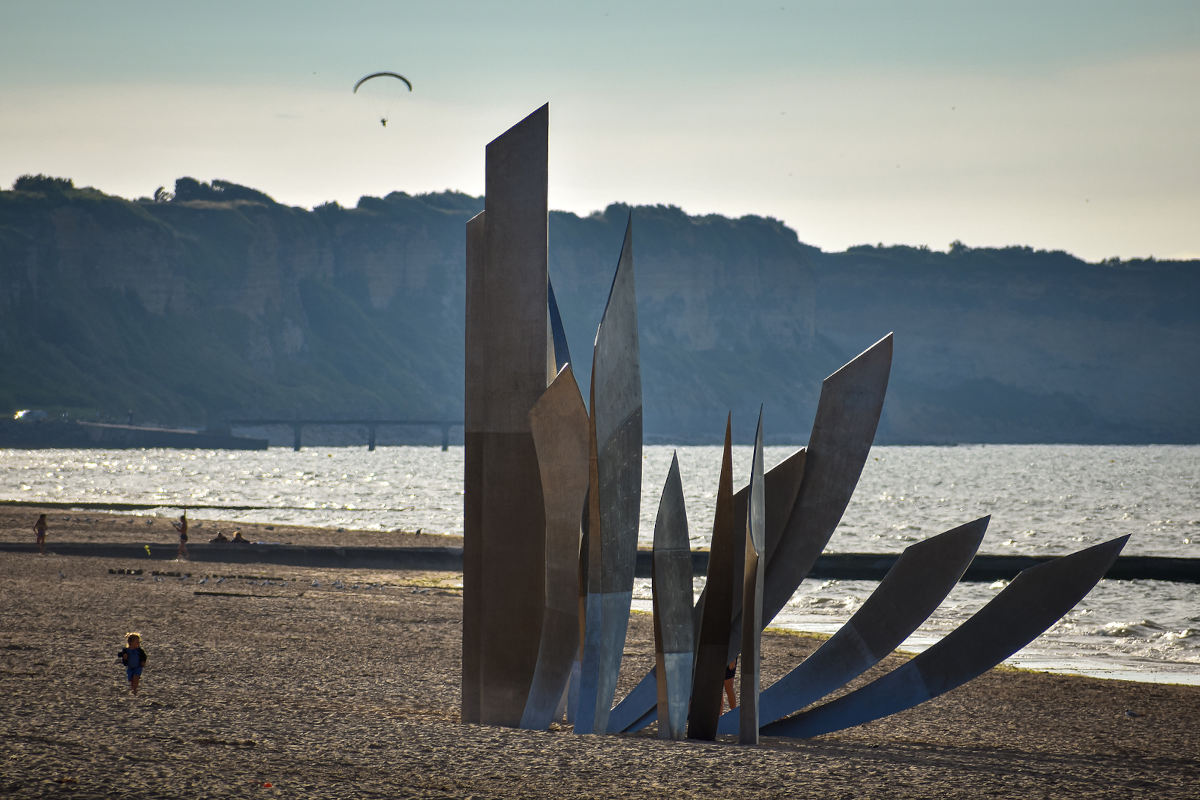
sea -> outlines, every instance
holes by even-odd
[[[884,446],[872,449],[854,495],[825,552],[898,553],[908,545],[988,514],[991,518],[980,553],[1057,556],[1130,533],[1124,554],[1200,558],[1200,446],[963,445],[946,447]],[[193,517],[379,531],[379,544],[386,545],[393,530],[461,535],[463,524],[463,447],[382,446],[371,452],[364,447],[271,448],[265,451],[183,450],[0,450],[0,501],[74,504],[169,516],[186,507]],[[1024,668],[1151,682],[1200,684],[1200,584],[1104,580],[1068,615],[1007,662]],[[678,455],[693,548],[709,546],[721,447],[652,445],[644,448],[640,538],[649,547],[658,503],[672,455]],[[836,632],[874,590],[875,581],[806,580],[772,626],[826,634]],[[1006,584],[961,583],[901,649],[920,652],[977,611]],[[748,445],[733,450],[735,486],[747,482],[752,452]],[[634,608],[650,610],[649,580],[636,581]],[[796,447],[767,447],[764,456],[768,468],[791,454]]]

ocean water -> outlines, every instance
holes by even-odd
[[[1065,554],[1127,533],[1132,535],[1124,553],[1200,558],[1200,446],[990,446],[876,447],[871,453],[854,496],[827,551],[897,553],[910,544],[987,514],[992,518],[980,553]],[[311,448],[299,451],[75,450],[0,450],[0,501],[145,505],[148,513],[173,514],[186,505],[195,517],[379,530],[382,545],[394,529],[461,534],[463,450],[431,447]],[[1200,683],[1200,585],[1145,581],[1103,581],[1075,610],[1009,662],[1034,668],[1153,681]],[[693,546],[708,546],[721,448],[649,446],[644,451],[641,541],[650,544],[658,500],[672,454],[678,455]],[[872,581],[806,581],[774,623],[779,627],[830,633],[843,624],[875,587]],[[960,584],[904,648],[921,650],[966,619],[1000,590],[1004,584]],[[736,485],[746,482],[751,449],[740,445],[732,453]],[[649,581],[637,581],[634,606],[649,609]],[[768,468],[785,458],[794,448],[770,447],[764,455]]]

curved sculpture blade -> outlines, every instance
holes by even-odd
[[[806,738],[866,723],[907,709],[957,687],[998,664],[1041,634],[1083,598],[1106,573],[1127,541],[1128,535],[1023,570],[1013,581],[967,621],[930,648],[876,681],[823,705],[763,727],[762,734]]]
[[[688,725],[688,738],[714,740],[723,700],[723,686],[734,595],[736,591],[734,550],[736,541],[732,484],[731,415],[727,420],[722,463],[718,485],[709,560],[701,613],[700,631],[697,640],[696,663]]]
[[[742,627],[741,652],[742,664],[738,707],[741,711],[739,738],[740,744],[759,744],[760,645],[764,565],[761,556],[765,549],[765,515],[762,426],[762,410],[760,406],[752,462],[748,508],[744,523],[745,533],[742,605],[744,623]]]
[[[677,458],[673,455],[661,498],[654,531],[652,571],[652,587],[657,683],[657,709],[659,718],[666,722],[659,727],[659,738],[684,739],[691,690],[694,659],[692,584],[692,569],[685,504]]]
[[[881,412],[890,372],[894,338],[890,333],[827,378],[823,383],[808,446],[804,474],[797,499],[778,546],[766,566],[763,605],[763,625],[768,624],[789,600],[808,573],[835,530],[853,493],[871,447]]]
[[[589,445],[588,440],[588,416],[571,367],[566,365],[530,411],[530,425],[539,464],[546,521],[545,600],[538,657],[520,727],[545,730],[553,720],[566,688],[578,647],[579,629],[578,583],[579,579],[580,521],[588,482]]]
[[[894,650],[935,610],[961,577],[981,543],[990,517],[984,517],[907,547],[875,590],[844,626],[799,665],[761,694],[759,716],[760,726],[772,722],[807,706],[849,682]],[[739,709],[734,709],[720,720],[719,733],[739,732]]]
[[[806,450],[801,447],[766,473],[764,481],[766,510],[765,517],[766,526],[765,537],[767,559],[776,548],[794,504],[804,471]],[[609,732],[627,732],[639,730],[656,720],[655,693],[656,672],[653,667],[613,711],[610,717]],[[745,515],[748,504],[749,488],[748,484],[734,495],[734,515],[737,520]],[[693,615],[693,631],[698,634],[705,593],[702,592]],[[735,595],[735,616],[740,620],[740,597]]]
[[[641,483],[642,405],[630,217],[608,301],[596,335],[591,380],[591,472],[589,496],[589,567],[584,649],[581,668],[580,699],[575,724],[576,733],[604,732],[607,727],[624,647],[635,571]]]

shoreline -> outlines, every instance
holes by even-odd
[[[998,668],[927,704],[858,728],[803,741],[765,737],[760,747],[740,747],[731,736],[716,742],[662,742],[650,731],[622,736],[576,736],[567,729],[535,732],[460,723],[461,579],[453,573],[163,561],[159,574],[130,574],[130,560],[0,552],[0,672],[4,673],[6,702],[0,705],[0,790],[18,798],[70,792],[79,795],[260,797],[265,792],[307,797],[683,797],[688,798],[832,796],[857,797],[1191,797],[1200,781],[1200,687],[1133,683]],[[652,619],[637,613],[631,619],[617,696],[627,692],[653,661]],[[763,644],[763,684],[783,674],[820,643],[815,637],[767,632]],[[128,630],[141,631],[149,659],[139,696],[130,697],[114,655]],[[83,513],[67,523],[92,536],[134,535],[135,525]],[[169,519],[133,520],[169,543]],[[2,538],[33,533],[23,515],[19,530],[0,523]],[[854,685],[904,661],[895,654]]]
[[[462,536],[422,532],[353,530],[283,524],[245,523],[190,516],[192,536],[189,549],[198,570],[262,561],[284,565],[334,568],[444,570],[455,571],[455,547],[461,552]],[[140,566],[147,563],[140,550],[149,542],[153,548],[152,565],[160,565],[175,557],[178,537],[169,517],[128,512],[69,508],[47,511],[45,506],[0,503],[0,557],[15,551],[33,552],[32,521],[43,511],[48,517],[47,551],[52,554],[57,546],[71,557],[120,557],[131,554]],[[1073,659],[1064,660],[1038,646],[1037,639],[1014,658],[1032,663],[1002,665],[1031,671],[1162,685],[1200,685],[1200,672],[1172,668],[1172,662],[1161,661],[1142,670],[1131,664],[1107,664],[1093,657],[1090,664],[1081,666]],[[770,627],[793,634],[821,637],[830,635],[829,622],[791,623],[777,621]],[[210,539],[219,529],[232,537],[232,530],[241,530],[252,545],[209,544]],[[933,643],[916,634],[900,646],[912,655]]]

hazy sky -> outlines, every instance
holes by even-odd
[[[352,207],[362,195],[454,189],[482,195],[484,144],[540,105],[550,102],[550,207],[585,214],[614,202],[674,204],[691,213],[756,214],[782,219],[805,241],[831,251],[862,243],[1017,245],[1066,250],[1092,260],[1113,256],[1200,257],[1200,1],[981,2],[708,2],[398,2],[341,0],[314,9],[290,0],[84,2],[0,0],[0,187],[27,173],[47,173],[126,197],[147,196],[181,176],[229,180],[262,190],[283,203],[308,207],[331,199]],[[375,70],[398,70],[415,88],[386,99],[351,93],[356,79]]]

